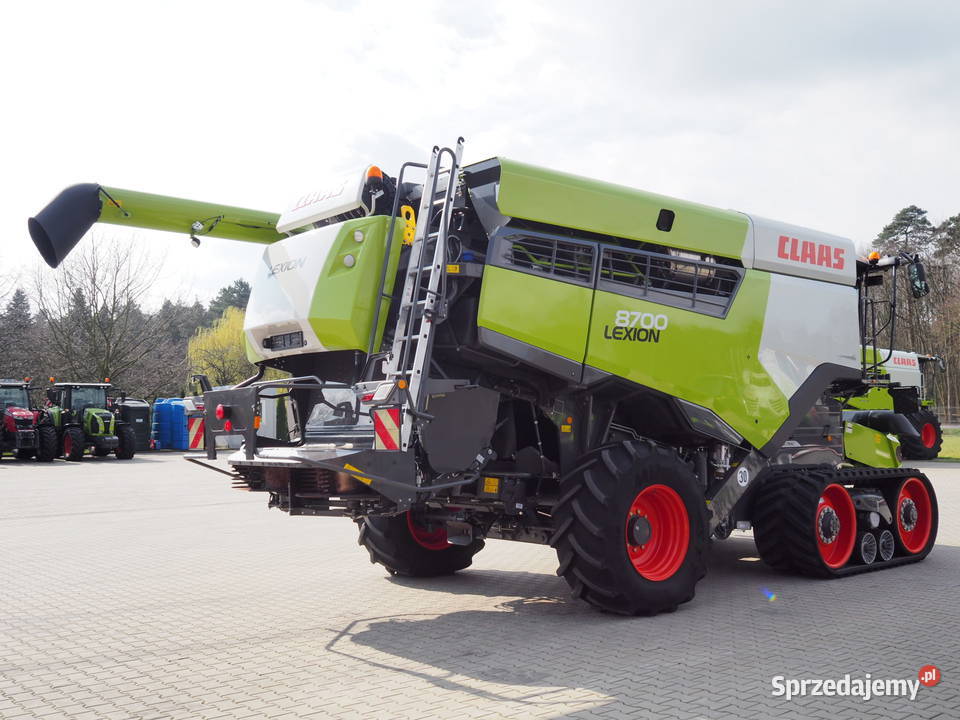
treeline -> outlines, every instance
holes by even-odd
[[[919,253],[925,265],[930,292],[928,296],[916,300],[910,292],[907,272],[898,273],[898,301],[893,344],[894,348],[939,356],[943,361],[943,368],[934,370],[929,376],[931,383],[929,393],[940,410],[942,418],[956,422],[960,413],[960,309],[960,213],[935,226],[930,220],[927,211],[912,205],[901,210],[873,241],[873,248],[884,254]]]
[[[0,376],[32,376],[42,385],[49,376],[75,381],[99,381],[106,377],[133,396],[150,398],[191,393],[189,377],[198,371],[207,374],[214,385],[234,384],[255,370],[245,357],[241,322],[251,287],[241,279],[222,289],[208,305],[166,299],[157,310],[145,310],[159,275],[159,267],[134,244],[85,243],[76,250],[55,273],[43,268],[27,283],[0,275]],[[942,357],[945,369],[932,373],[930,393],[946,418],[957,421],[960,409],[960,213],[935,226],[924,209],[911,205],[898,212],[873,240],[873,247],[884,254],[919,253],[927,269],[930,295],[916,300],[909,291],[907,274],[901,271],[893,347]],[[880,339],[882,346],[891,343],[886,333]]]
[[[157,309],[146,309],[149,302],[156,302],[155,286],[160,272],[152,258],[129,244],[84,243],[55,273],[45,268],[26,280],[0,279],[0,345],[0,377],[32,377],[36,386],[46,385],[50,376],[60,381],[97,382],[106,378],[131,396],[151,399],[194,392],[189,379],[194,372],[212,372],[206,357],[190,357],[190,343],[202,349],[218,342],[232,359],[231,373],[214,372],[214,384],[231,383],[251,374],[254,368],[243,358],[242,313],[250,293],[249,283],[241,279],[221,289],[209,304],[166,299]]]

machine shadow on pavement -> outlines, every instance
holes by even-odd
[[[733,703],[746,708],[755,700],[758,713],[739,717],[764,717],[771,712],[797,718],[818,710],[839,711],[862,701],[852,698],[805,698],[803,704],[782,703],[771,697],[771,676],[826,677],[873,672],[875,677],[910,677],[922,663],[913,654],[944,669],[960,652],[960,641],[950,640],[955,648],[945,653],[942,630],[956,620],[951,603],[931,603],[931,597],[950,598],[960,592],[960,547],[938,546],[925,564],[899,568],[890,573],[869,573],[833,581],[792,576],[775,571],[758,560],[753,540],[744,536],[713,545],[708,583],[702,585],[694,601],[672,613],[653,618],[628,618],[594,611],[570,597],[561,578],[545,574],[490,570],[469,570],[450,578],[421,580],[393,577],[389,582],[425,591],[499,598],[488,610],[455,611],[443,614],[409,613],[352,621],[328,645],[326,650],[390,671],[488,700],[499,700],[542,712],[557,703],[557,716],[580,717],[580,711],[563,709],[562,695],[574,689],[588,690],[605,698],[601,705],[660,713],[670,707],[689,707],[678,717],[699,718],[727,717],[714,712]],[[877,618],[910,616],[910,625],[884,630],[889,646],[912,649],[880,656],[875,652]],[[947,702],[949,698],[931,693],[908,707],[921,711],[925,699],[932,703]],[[892,698],[882,711],[900,712]],[[690,705],[684,705],[684,687],[690,687]],[[730,672],[730,659],[736,658],[737,672]],[[811,638],[830,638],[830,643],[811,642]],[[583,715],[595,717],[594,704]],[[708,686],[711,693],[693,691]]]

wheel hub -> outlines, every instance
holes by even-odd
[[[828,544],[832,543],[837,539],[840,529],[840,520],[835,510],[829,506],[825,506],[819,515],[818,530],[821,542]]]
[[[651,540],[651,528],[649,520],[644,516],[638,515],[631,517],[628,523],[628,537],[631,545],[636,546],[644,546]]]
[[[910,498],[905,498],[901,504],[900,511],[901,523],[905,531],[911,531],[916,527],[918,518],[918,511],[915,502]]]

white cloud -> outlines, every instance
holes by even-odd
[[[23,3],[4,6],[0,58],[4,73],[3,166],[0,189],[3,271],[26,270],[36,262],[24,221],[67,184],[91,182],[276,211],[336,170],[376,161],[389,169],[408,159],[421,160],[432,144],[467,137],[467,161],[499,154],[725,207],[734,207],[868,241],[901,206],[916,202],[938,219],[960,211],[957,187],[960,52],[952,41],[960,10],[952,3],[703,2],[650,3],[489,2],[481,3],[287,2]],[[165,249],[168,281],[157,293],[207,297],[240,274],[248,275],[260,255],[258,247],[208,239],[195,251],[184,237],[142,231],[137,239]]]

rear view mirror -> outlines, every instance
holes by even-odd
[[[925,269],[922,263],[917,260],[908,266],[908,273],[911,291],[914,298],[921,298],[925,296],[929,293],[929,286],[927,282]]]

